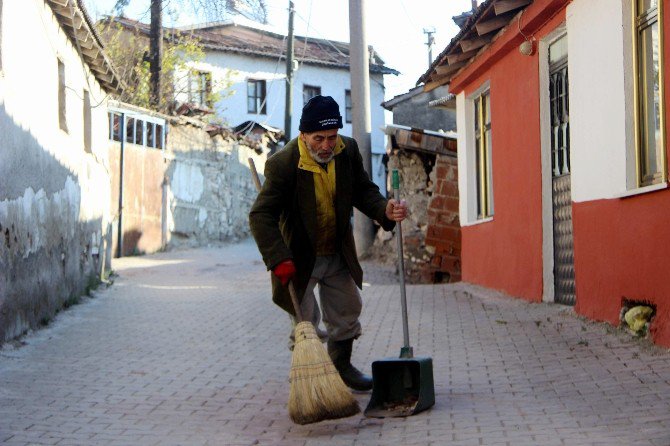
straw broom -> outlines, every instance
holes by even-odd
[[[301,425],[313,423],[329,419],[337,419],[351,416],[359,413],[360,409],[350,390],[343,382],[330,357],[316,333],[314,326],[308,321],[302,320],[299,306],[292,283],[289,283],[289,289],[298,322],[294,330],[295,343],[293,351],[291,368],[289,376],[290,388],[288,405],[289,415],[292,421]]]
[[[293,284],[289,282],[289,291],[294,308],[297,321],[294,331],[295,340],[289,377],[290,388],[288,406],[289,416],[293,422],[303,425],[330,419],[337,419],[352,416],[361,411],[350,390],[343,382],[323,344],[317,335],[314,326],[308,321],[303,320]],[[249,157],[249,163],[256,188],[260,190],[261,184],[253,160]]]

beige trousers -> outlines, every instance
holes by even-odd
[[[329,256],[318,256],[316,260],[312,275],[301,303],[301,312],[304,318],[313,324],[322,341],[332,340],[337,341],[358,337],[361,333],[361,326],[359,319],[362,308],[362,301],[360,293],[345,264],[340,254]],[[318,302],[314,291],[318,283],[319,297]],[[293,341],[293,329],[291,332],[289,346],[292,347]],[[322,320],[325,327],[325,331],[319,326]],[[292,316],[293,327],[296,321]]]

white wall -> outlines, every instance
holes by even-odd
[[[101,242],[110,222],[110,180],[107,159],[107,121],[106,96],[79,57],[76,49],[60,27],[52,11],[43,0],[4,1],[2,12],[2,71],[0,75],[0,223],[9,233],[9,241],[1,259],[3,266],[0,277],[0,341],[18,334],[37,319],[52,314],[62,301],[82,290],[94,268],[91,255],[101,251]],[[67,119],[68,133],[59,128],[58,109],[58,57],[65,64]],[[91,153],[85,152],[83,121],[83,89],[90,91],[92,125]]]
[[[247,120],[255,120],[282,129],[284,128],[285,86],[285,64],[271,59],[208,51],[204,61],[195,65],[199,69],[212,72],[215,81],[230,76],[233,81],[232,89],[235,93],[230,97],[224,99],[217,104],[217,111],[228,120],[230,125],[236,125]],[[293,101],[294,109],[292,120],[292,135],[297,135],[300,116],[303,104],[302,93],[304,85],[319,86],[323,95],[331,95],[338,103],[344,118],[345,89],[350,89],[350,73],[346,70],[303,64],[294,73]],[[380,105],[384,99],[383,75],[377,74],[370,76],[371,128],[372,149],[374,153],[385,153],[385,139],[381,129],[384,125],[384,110]],[[267,96],[266,115],[247,114],[246,82],[250,79],[267,80]],[[342,134],[351,135],[351,124],[344,123]]]
[[[567,9],[568,57],[570,83],[569,88],[572,179],[572,199],[577,202],[615,197],[625,192],[631,184],[630,166],[634,164],[633,140],[632,77],[630,53],[632,36],[630,29],[629,0],[574,0]]]

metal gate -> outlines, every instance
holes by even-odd
[[[567,36],[563,36],[549,47],[550,73],[551,135],[552,175],[553,234],[554,254],[554,289],[556,302],[569,305],[575,305],[575,287],[573,235],[570,166],[569,100],[568,91]]]

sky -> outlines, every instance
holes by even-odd
[[[433,58],[440,54],[459,30],[451,18],[471,8],[471,0],[365,0],[365,29],[368,45],[372,45],[387,66],[401,72],[399,76],[387,75],[384,80],[386,88],[385,100],[408,91],[414,87],[418,79],[428,68],[429,61],[426,30],[435,30],[433,36],[435,43],[432,49]],[[349,0],[294,0],[295,9],[294,32],[297,35],[345,42],[349,42]],[[266,0],[269,14],[269,26],[279,33],[287,35],[288,19],[288,0]],[[125,15],[145,22],[149,21],[149,0],[131,0]],[[112,10],[115,0],[84,0],[90,15],[96,19]],[[179,12],[176,21],[169,15],[164,16],[164,26],[182,26],[206,21],[192,15],[191,11]],[[172,0],[170,8],[176,8],[178,3]]]

